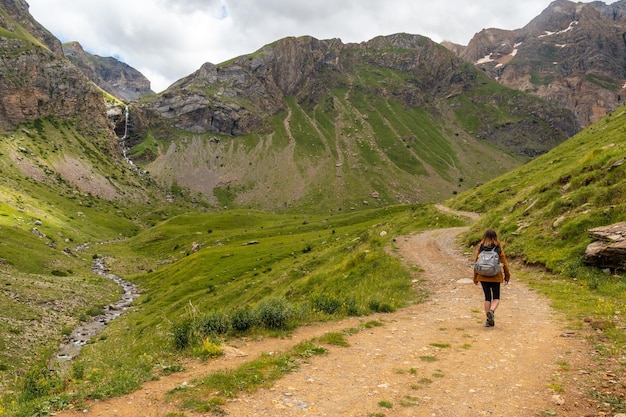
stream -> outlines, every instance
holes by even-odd
[[[49,369],[55,369],[60,368],[62,372],[67,371],[71,362],[80,352],[83,346],[87,344],[90,339],[101,333],[111,321],[120,316],[123,312],[129,308],[132,303],[140,294],[138,287],[134,284],[124,280],[117,276],[110,273],[104,262],[104,258],[96,258],[92,267],[92,271],[99,275],[115,281],[123,290],[122,296],[117,302],[107,305],[104,309],[103,314],[96,316],[74,328],[70,335],[65,338],[61,343],[57,353],[53,359],[58,366],[53,366]]]

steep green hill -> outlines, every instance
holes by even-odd
[[[12,133],[0,136],[0,306],[0,386],[10,390],[6,385],[24,370],[48,358],[64,335],[80,321],[101,311],[102,307],[119,298],[119,287],[111,281],[95,275],[91,270],[93,252],[101,242],[128,238],[174,213],[190,209],[178,202],[166,203],[166,195],[153,185],[148,176],[141,176],[117,156],[118,148],[108,132],[78,132],[74,123],[54,118],[47,118],[23,124]]]
[[[575,270],[581,263],[584,250],[591,240],[587,235],[587,229],[626,220],[626,173],[623,165],[626,146],[626,108],[620,107],[614,112],[549,152],[509,172],[449,201],[453,207],[485,213],[482,219],[472,228],[475,232],[471,240],[476,240],[482,229],[489,226],[496,228],[507,240],[509,251],[529,263],[540,263],[557,272],[566,272],[576,277]]]
[[[507,254],[534,268],[527,278],[529,283],[551,299],[555,307],[567,314],[580,329],[592,329],[588,334],[600,353],[597,364],[608,373],[624,374],[623,352],[626,345],[626,277],[623,270],[605,269],[586,265],[584,261],[585,248],[593,241],[588,235],[589,229],[626,220],[626,168],[624,164],[626,149],[626,107],[622,106],[606,117],[544,155],[471,191],[458,196],[447,203],[453,207],[485,213],[465,238],[468,245],[477,242],[486,228],[495,228],[504,242]],[[626,409],[623,400],[608,394],[607,400],[619,410]]]

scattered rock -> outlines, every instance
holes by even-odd
[[[586,263],[605,269],[607,268],[620,269],[626,268],[626,222],[621,222],[610,225],[591,229],[588,232],[589,237],[596,239],[596,241],[587,246],[584,256]]]
[[[565,221],[566,217],[564,216],[560,216],[554,221],[552,226],[555,228],[557,228]]]
[[[223,350],[225,357],[231,358],[238,357],[243,357],[248,356],[248,354],[236,348],[230,346],[226,346]]]
[[[559,395],[556,395],[556,394],[552,396],[552,401],[555,405],[559,405],[560,406],[565,404],[565,402],[564,398]]]

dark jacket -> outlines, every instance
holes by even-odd
[[[474,271],[474,275],[473,279],[474,283],[478,283],[479,281],[488,282],[501,282],[505,281],[508,283],[510,279],[510,273],[506,257],[502,247],[497,246],[495,251],[499,254],[501,266],[500,272],[494,276],[483,276]],[[475,254],[474,263],[477,262],[480,251],[485,249],[489,250],[493,248],[493,246],[488,247],[484,247],[481,245]]]

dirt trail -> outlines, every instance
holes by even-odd
[[[503,288],[502,303],[496,314],[496,327],[485,328],[482,307],[482,291],[472,283],[470,260],[459,251],[454,239],[464,229],[452,228],[432,231],[400,238],[396,242],[397,252],[408,265],[415,265],[425,271],[417,275],[427,281],[432,294],[426,302],[391,313],[351,319],[300,328],[288,339],[270,339],[254,342],[243,342],[229,350],[227,355],[209,363],[192,362],[187,371],[146,383],[140,390],[127,396],[89,404],[88,410],[61,412],[58,416],[161,416],[182,411],[163,400],[165,392],[217,369],[236,366],[264,352],[283,351],[299,342],[330,332],[359,326],[363,321],[380,320],[384,325],[348,336],[349,347],[329,346],[329,354],[312,358],[297,371],[282,378],[272,388],[241,395],[223,407],[228,415],[237,416],[430,416],[491,416],[522,417],[551,415],[564,416],[596,415],[591,405],[584,397],[586,388],[579,386],[590,368],[589,347],[582,338],[565,329],[566,323],[549,306],[547,301],[517,281],[513,264],[511,284]],[[549,387],[559,385],[564,391],[556,393]],[[560,369],[559,364],[567,363],[569,370]],[[186,416],[201,415],[185,411]]]

